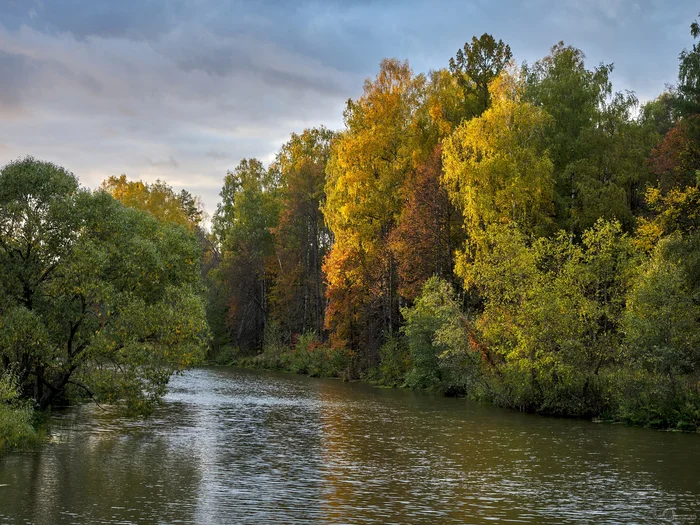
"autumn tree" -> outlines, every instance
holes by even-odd
[[[655,102],[651,109],[663,116],[660,132],[667,130],[650,155],[649,165],[656,178],[645,194],[647,213],[639,221],[636,243],[649,256],[640,267],[627,300],[626,327],[629,362],[627,367],[635,373],[626,382],[627,390],[622,409],[626,419],[662,427],[673,426],[684,430],[696,428],[700,421],[698,410],[700,395],[697,388],[700,371],[700,301],[700,170],[700,104],[698,82],[700,78],[700,51],[696,43],[690,51],[684,50],[680,56],[678,83],[675,89]],[[698,22],[691,23],[691,35],[696,39],[700,33]],[[669,98],[671,102],[670,118],[666,117]]]
[[[398,310],[396,264],[386,242],[401,211],[402,203],[400,188],[407,174],[414,167],[412,155],[415,133],[413,115],[420,102],[425,81],[423,76],[414,77],[408,63],[385,59],[376,78],[365,82],[363,95],[356,101],[350,100],[345,111],[345,130],[335,138],[327,170],[326,199],[323,209],[327,223],[335,238],[335,243],[324,263],[329,303],[326,318],[326,325],[337,345],[348,345],[354,349],[362,348],[371,354],[377,350],[377,333],[394,331],[398,324]]]
[[[695,43],[691,50],[682,50],[679,59],[678,83],[674,91],[665,98],[670,99],[676,117],[673,125],[656,145],[649,158],[650,167],[657,178],[657,184],[662,193],[676,188],[693,187],[697,180],[697,173],[700,169],[700,47]],[[695,20],[690,27],[691,36],[696,40],[700,35],[700,27]]]
[[[129,181],[124,174],[119,177],[113,176],[104,181],[101,188],[128,207],[139,209],[149,212],[158,220],[174,224],[184,225],[191,230],[198,228],[203,218],[203,210],[200,200],[184,189],[178,194],[166,182],[159,180],[153,183],[146,183],[142,181]]]
[[[465,229],[471,252],[486,240],[486,228],[493,223],[514,223],[525,233],[538,235],[547,234],[551,229],[552,201],[553,197],[552,164],[545,146],[544,136],[551,119],[544,111],[522,98],[523,84],[513,73],[505,72],[491,83],[492,106],[479,117],[463,123],[444,144],[444,180],[451,199],[463,213]],[[463,254],[460,265],[468,263]]]
[[[442,186],[442,148],[438,145],[429,159],[420,165],[406,180],[405,189],[405,202],[396,226],[392,231],[388,240],[397,268],[398,290],[402,297],[410,301],[418,296],[425,282],[433,275],[438,276],[448,281],[452,281],[454,252],[463,240],[461,229],[462,217],[450,201],[448,193]]]
[[[322,333],[325,305],[325,285],[322,270],[322,262],[331,244],[331,235],[325,223],[321,210],[325,197],[325,171],[329,156],[333,133],[324,128],[305,130],[301,135],[293,134],[290,139],[281,149],[272,168],[278,172],[280,181],[279,204],[281,212],[278,225],[272,230],[278,267],[277,277],[272,290],[272,316],[278,320],[289,337],[309,331]]]
[[[424,98],[416,113],[416,119],[419,130],[422,134],[419,139],[419,145],[423,154],[421,158],[425,159],[431,155],[434,147],[448,136],[465,119],[474,117],[474,112],[471,108],[476,102],[476,94],[467,95],[470,103],[465,103],[465,96],[461,85],[456,76],[446,69],[435,70],[431,71],[426,86]]]

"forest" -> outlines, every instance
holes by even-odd
[[[612,63],[587,66],[583,51],[558,42],[547,56],[531,64],[517,65],[508,44],[485,34],[466,43],[443,69],[415,75],[406,61],[384,60],[375,78],[366,80],[360,98],[346,102],[343,131],[312,129],[291,136],[267,169],[256,159],[245,160],[225,178],[220,204],[211,221],[216,262],[206,274],[213,360],[436,391],[530,412],[623,421],[661,428],[696,429],[700,419],[700,47],[680,53],[678,81],[655,99],[641,105],[633,93],[615,91],[611,83]],[[691,36],[698,37],[700,28],[693,22]]]
[[[485,33],[468,41],[442,69],[416,74],[405,60],[383,59],[375,78],[365,80],[361,97],[346,102],[343,130],[309,129],[291,135],[268,167],[255,158],[244,159],[224,177],[220,203],[208,223],[197,198],[185,190],[178,194],[165,182],[148,183],[111,176],[98,190],[85,189],[66,169],[28,157],[8,164],[0,172],[0,370],[0,418],[15,422],[0,431],[0,448],[29,439],[37,417],[33,411],[81,399],[122,404],[129,412],[146,413],[162,398],[170,374],[202,362],[274,369],[439,392],[529,412],[620,421],[659,428],[697,430],[700,420],[700,46],[680,52],[677,82],[655,99],[641,104],[633,93],[613,90],[613,64],[587,65],[583,51],[559,42],[538,62],[517,64],[509,45]],[[700,37],[700,25],[692,23],[691,36]]]

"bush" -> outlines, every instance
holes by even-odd
[[[263,337],[263,353],[272,356],[279,356],[284,352],[286,348],[283,341],[284,337],[279,323],[275,321],[270,321],[265,326]]]
[[[390,335],[380,349],[380,363],[375,375],[374,381],[382,385],[395,387],[399,387],[405,384],[407,375],[412,368],[411,358],[403,340],[396,336]]]
[[[401,309],[406,323],[402,329],[405,336],[411,359],[413,365],[406,378],[406,385],[412,388],[432,390],[451,396],[460,396],[470,393],[480,379],[481,373],[481,354],[471,346],[467,317],[461,310],[453,289],[449,282],[433,276],[425,284],[421,295],[412,307]]]
[[[419,389],[436,389],[441,381],[441,376],[438,356],[446,350],[443,346],[434,344],[435,335],[438,330],[449,321],[449,316],[454,315],[453,307],[454,303],[452,287],[445,281],[434,276],[425,283],[421,295],[412,307],[401,309],[405,322],[402,331],[405,335],[413,366],[406,379],[406,383],[409,387]]]
[[[700,384],[697,377],[685,377],[681,378],[655,373],[642,369],[635,370],[621,369],[616,372],[613,384],[617,385],[615,392],[618,405],[618,418],[630,424],[648,426],[653,428],[674,429],[689,431],[696,430],[700,424]]]
[[[315,332],[307,332],[299,336],[296,342],[292,348],[285,348],[279,339],[275,337],[274,328],[266,333],[264,349],[259,355],[234,358],[234,364],[244,367],[271,370],[289,371],[315,377],[346,377],[350,361],[350,353],[343,349],[336,349],[322,343]]]
[[[236,358],[239,352],[236,348],[229,345],[225,345],[220,347],[210,355],[210,361],[212,364],[224,366],[233,364],[236,360]]]
[[[16,376],[7,370],[0,378],[0,452],[8,449],[25,447],[35,443],[38,437],[33,424],[34,420],[34,411],[28,401],[21,400],[18,392]]]
[[[349,354],[346,350],[333,348],[321,343],[315,332],[306,332],[299,337],[293,349],[285,355],[288,365],[288,369],[299,374],[306,374],[315,377],[344,377],[349,364]]]

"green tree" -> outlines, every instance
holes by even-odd
[[[0,355],[3,369],[16,373],[23,396],[32,398],[37,406],[45,409],[61,397],[70,383],[103,402],[123,400],[132,411],[148,411],[163,393],[170,375],[199,361],[209,338],[202,299],[199,295],[199,245],[186,228],[160,223],[145,212],[125,208],[105,192],[92,193],[79,187],[77,179],[61,167],[28,158],[5,165],[0,172]]]
[[[274,171],[265,169],[258,159],[243,159],[233,172],[227,172],[221,194],[222,200],[214,214],[212,227],[215,238],[221,250],[221,264],[214,277],[225,291],[222,298],[225,303],[225,310],[219,313],[223,315],[228,329],[229,340],[243,351],[252,353],[261,347],[270,309],[269,299],[271,287],[279,266],[275,256],[273,230],[279,222],[279,179]]]
[[[470,323],[461,309],[452,285],[444,279],[434,276],[426,281],[421,293],[413,305],[402,309],[402,313],[405,323],[401,330],[405,337],[413,366],[406,378],[406,384],[412,388],[437,389],[446,393],[463,394],[480,374],[481,355]]]
[[[457,79],[464,92],[466,107],[471,106],[472,112],[470,116],[478,116],[489,107],[490,101],[489,85],[509,64],[512,58],[511,48],[501,40],[495,41],[492,35],[485,33],[479,37],[473,36],[471,43],[465,43],[462,49],[458,50],[455,57],[450,59],[449,64],[450,70]],[[475,95],[475,103],[470,104],[470,95]]]
[[[579,235],[600,217],[620,220],[628,231],[632,226],[632,213],[642,206],[645,184],[651,179],[645,160],[658,135],[653,126],[645,126],[633,117],[638,102],[632,93],[613,93],[610,75],[613,69],[613,64],[602,64],[591,70],[586,68],[584,52],[560,42],[552,48],[548,56],[523,69],[527,87],[524,98],[545,110],[553,119],[546,132],[546,143],[552,160],[558,226]]]
[[[563,414],[589,415],[599,413],[607,407],[600,372],[619,361],[622,349],[624,305],[636,256],[631,241],[622,231],[620,224],[601,221],[584,233],[582,245],[576,244],[564,231],[552,238],[540,238],[532,242],[512,225],[494,225],[488,230],[489,249],[480,251],[470,269],[468,282],[479,290],[485,304],[476,321],[479,338],[496,367],[500,391],[495,394],[497,403],[524,409]]]
[[[681,115],[690,115],[700,113],[700,47],[696,42],[690,50],[685,49],[680,53],[679,60],[680,61],[678,79],[676,104],[677,108]],[[693,39],[697,39],[700,35],[700,26],[696,20],[690,24],[690,32]]]
[[[672,376],[700,372],[700,276],[700,235],[696,234],[685,238],[676,233],[665,238],[657,244],[651,257],[640,271],[628,299],[627,310],[627,341],[636,361],[650,371]]]
[[[655,99],[647,102],[641,106],[640,118],[641,122],[650,127],[655,131],[658,137],[662,137],[676,124],[676,116],[674,112],[674,93],[670,91],[666,91]]]

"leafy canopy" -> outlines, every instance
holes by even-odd
[[[75,176],[64,169],[29,157],[9,164],[0,170],[0,349],[1,367],[16,374],[24,397],[32,397],[37,406],[45,408],[59,400],[70,384],[98,400],[109,402],[123,400],[132,411],[148,411],[160,397],[171,374],[197,362],[202,357],[208,336],[203,302],[199,294],[199,245],[193,235],[184,227],[161,223],[144,211],[126,208],[105,192],[91,192],[81,188]]]

